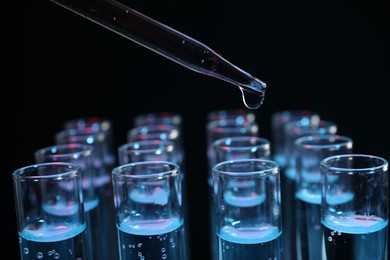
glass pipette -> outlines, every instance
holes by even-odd
[[[49,0],[122,36],[135,42],[189,69],[199,73],[219,79],[237,86],[241,91],[244,104],[251,109],[256,109],[263,103],[265,94],[266,84],[228,61],[216,52],[204,44],[172,28],[137,11],[124,4],[125,0]]]

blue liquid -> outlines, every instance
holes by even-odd
[[[227,204],[238,207],[251,207],[258,206],[263,203],[266,199],[265,193],[257,194],[253,192],[250,196],[237,196],[230,191],[228,191],[224,193],[224,199]]]
[[[22,230],[24,231],[19,232],[21,258],[24,260],[43,259],[59,259],[63,260],[67,259],[71,260],[78,259],[87,259],[87,252],[85,248],[86,236],[85,230],[86,226],[85,225],[71,226],[53,226],[44,224],[40,226]]]
[[[210,182],[208,182],[209,194],[209,217],[210,223],[209,225],[210,229],[209,233],[210,237],[210,248],[211,258],[209,259],[215,260],[219,259],[218,258],[218,237],[216,233],[216,213],[215,206],[216,208],[215,202],[213,196],[213,185],[210,185]]]
[[[283,232],[282,236],[284,248],[285,255],[283,259],[287,260],[292,259],[296,259],[296,246],[296,224],[295,191],[295,180],[289,178],[284,171],[281,174],[281,196],[282,218]]]
[[[100,224],[98,228],[100,233],[99,239],[105,246],[100,250],[102,256],[100,259],[106,260],[107,259],[119,259],[117,247],[118,249],[116,226],[115,213],[113,193],[112,188],[111,179],[106,176],[102,174],[101,177],[95,178],[95,185],[97,185],[96,190],[99,200],[99,209],[98,211]]]
[[[321,249],[322,237],[323,233],[321,222],[321,211],[320,213],[321,194],[317,195],[310,194],[301,192],[302,193],[297,193],[296,202],[296,232],[297,237],[296,241],[297,249],[296,248],[298,260],[299,259],[321,260]]]
[[[322,223],[324,227],[324,234],[325,254],[327,259],[344,259],[365,260],[369,259],[382,260],[388,260],[388,221],[379,218],[364,216],[359,216],[350,214],[339,218],[329,217],[325,219]]]
[[[109,250],[113,250],[111,248],[107,247],[107,245],[102,237],[102,231],[101,227],[102,227],[104,223],[102,221],[99,205],[98,199],[93,201],[89,201],[85,204],[86,214],[86,220],[87,226],[86,231],[88,240],[87,242],[88,254],[91,255],[93,260],[103,260],[108,259],[109,255]]]
[[[133,221],[123,222],[118,226],[118,230],[120,258],[123,260],[128,259],[159,259],[182,260],[187,259],[186,236],[183,222],[176,218],[177,219],[161,219],[157,221],[141,221],[135,222]]]
[[[319,190],[315,193],[313,193],[308,190],[302,189],[296,193],[296,217],[297,237],[296,241],[297,245],[297,255],[298,259],[309,259],[313,260],[322,258],[321,253],[323,233],[323,227],[321,224],[321,194]],[[333,205],[342,204],[352,200],[353,198],[353,193],[344,193],[342,194],[338,194],[328,198],[328,202]]]
[[[270,226],[235,228],[230,226],[226,226],[221,229],[219,236],[219,259],[227,260],[248,259],[268,259],[277,260],[282,259],[283,253],[283,247],[281,237],[281,233],[276,226]]]

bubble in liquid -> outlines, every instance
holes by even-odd
[[[28,248],[24,248],[23,250],[24,254],[29,254],[29,249]]]
[[[37,256],[38,260],[39,259],[43,258],[43,253],[42,252],[38,252],[36,256]]]
[[[165,254],[163,254],[162,257],[162,259],[167,259],[167,255]]]
[[[60,258],[60,254],[59,253],[55,253],[54,255],[54,259],[59,259]]]
[[[329,236],[328,239],[329,243],[330,242],[333,240],[331,236]]]

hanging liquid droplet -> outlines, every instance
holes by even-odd
[[[240,88],[242,95],[243,101],[246,107],[250,109],[256,109],[260,107],[264,100],[265,92],[261,91],[260,92],[256,92],[244,89],[245,88],[240,87]]]

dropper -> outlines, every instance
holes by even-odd
[[[172,28],[137,11],[122,3],[125,0],[49,0],[118,34],[187,68],[196,72],[219,79],[237,86],[241,91],[244,104],[251,109],[256,109],[263,103],[265,94],[266,84],[228,61],[209,47],[202,43]]]

